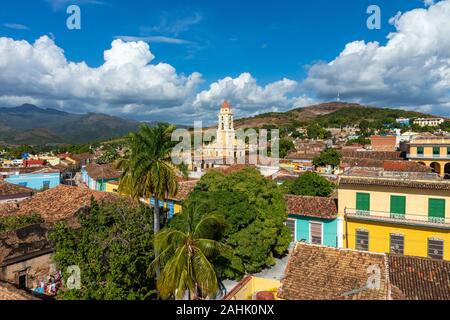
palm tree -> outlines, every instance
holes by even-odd
[[[164,267],[157,282],[157,288],[162,298],[166,299],[173,296],[177,299],[182,299],[187,290],[189,299],[197,297],[198,292],[209,297],[215,296],[219,289],[219,282],[213,265],[210,260],[216,257],[229,255],[231,248],[213,239],[220,236],[227,226],[223,218],[219,216],[211,214],[198,219],[197,207],[192,205],[183,209],[183,213],[179,217],[178,228],[167,228],[156,234],[154,242],[155,249],[162,253],[150,264],[149,271],[153,273],[160,267]]]
[[[154,202],[154,234],[159,233],[161,222],[159,200],[175,195],[178,189],[178,183],[176,174],[177,170],[170,160],[171,152],[174,144],[171,140],[171,134],[176,126],[165,124],[159,124],[153,127],[143,124],[137,133],[131,133],[128,137],[128,146],[127,151],[124,157],[116,162],[116,167],[123,171],[120,181],[119,192],[130,195],[136,200],[153,198]],[[159,254],[155,249],[155,255]]]
[[[174,196],[178,189],[178,183],[176,174],[177,170],[170,160],[172,148],[174,144],[171,140],[171,134],[175,127],[167,124],[159,124],[155,127],[151,127],[145,124],[141,126],[137,133],[131,133],[128,138],[128,148],[126,156],[117,162],[115,165],[123,171],[119,187],[119,192],[130,195],[136,199],[144,198],[145,199],[153,198],[154,202],[154,229],[155,235],[160,229],[160,224],[159,199],[165,200],[168,196]]]

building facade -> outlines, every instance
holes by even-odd
[[[450,174],[450,136],[444,136],[442,137],[429,135],[431,136],[415,136],[407,146],[408,153],[407,154],[408,159],[430,167],[437,173],[442,176],[446,174]]]
[[[450,260],[450,181],[429,179],[425,175],[421,178],[409,178],[405,176],[379,177],[345,175],[340,177],[338,193],[339,205],[339,212],[345,215],[344,242],[346,248],[375,252],[382,252],[439,259]]]
[[[37,172],[25,173],[18,172],[14,174],[9,175],[5,180],[7,182],[21,186],[30,188],[36,190],[49,189],[57,187],[60,183],[60,172],[55,170],[49,170],[47,171],[41,171]]]
[[[287,204],[289,216],[286,225],[290,228],[293,242],[302,242],[333,247],[342,247],[343,231],[343,219],[338,217],[337,203],[335,199],[324,197],[310,197],[304,196],[286,195],[285,198]]]
[[[413,121],[413,123],[422,127],[429,126],[438,126],[444,122],[445,122],[445,119],[441,118],[418,118]]]

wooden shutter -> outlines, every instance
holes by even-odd
[[[310,227],[311,243],[321,245],[322,243],[322,223],[316,222],[310,222]]]
[[[445,219],[445,199],[429,199],[429,206],[428,210],[429,220],[433,222],[439,222]]]
[[[405,213],[406,201],[406,197],[404,196],[396,196],[392,195],[390,201],[390,205],[391,217],[397,218],[401,218],[404,217]]]
[[[368,251],[369,249],[369,232],[365,230],[357,230],[356,233],[356,248],[357,250]]]
[[[390,237],[390,252],[392,253],[404,255],[404,236],[400,234],[391,234]]]
[[[430,258],[443,260],[444,245],[444,241],[439,239],[428,238],[428,257]]]
[[[296,221],[297,220],[293,219],[290,218],[286,220],[286,225],[289,229],[291,234],[292,241],[296,241],[295,227]]]
[[[366,193],[357,193],[356,196],[356,209],[359,211],[370,211],[370,194]]]

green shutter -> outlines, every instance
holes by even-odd
[[[398,218],[402,218],[405,214],[406,201],[406,197],[404,196],[396,196],[392,195],[390,201],[390,207],[391,217]]]
[[[439,220],[445,218],[445,200],[443,199],[429,199],[429,206],[428,211],[429,219],[433,221]]]
[[[440,155],[440,147],[433,147],[433,155]]]
[[[422,147],[417,147],[417,154],[419,155],[423,155],[424,153],[424,148]]]
[[[357,193],[356,196],[356,209],[359,211],[370,211],[370,194],[366,193]]]

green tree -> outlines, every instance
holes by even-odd
[[[158,204],[160,199],[164,199],[168,196],[173,196],[177,193],[178,185],[176,174],[176,168],[172,163],[170,158],[172,149],[174,144],[171,140],[171,134],[176,127],[166,124],[159,124],[153,128],[144,123],[137,133],[130,133],[128,140],[128,147],[126,156],[122,159],[119,159],[115,165],[123,171],[120,181],[119,192],[130,195],[135,199],[138,200],[142,197],[146,199],[153,198],[154,202],[154,234],[158,233],[161,225],[160,220],[160,208]]]
[[[318,174],[314,172],[306,172],[294,181],[287,181],[282,185],[282,189],[284,193],[297,195],[310,196],[317,196],[324,197],[328,196],[332,193],[335,188],[334,184]]]
[[[77,265],[81,270],[81,289],[64,291],[58,295],[58,299],[79,300],[136,300],[149,299],[155,292],[155,279],[146,273],[148,266],[154,260],[153,245],[153,217],[152,210],[146,206],[128,201],[123,200],[116,203],[99,203],[92,201],[90,207],[86,213],[78,215],[79,228],[74,229],[62,222],[58,223],[49,235],[55,246],[54,260],[63,273],[63,277],[67,279],[67,267]]]
[[[199,213],[204,215],[211,214],[216,214],[224,217],[229,226],[220,241],[230,245],[233,249],[234,255],[229,258],[220,258],[214,261],[220,277],[237,279],[244,273],[255,273],[260,271],[265,267],[275,264],[275,257],[279,257],[285,253],[290,242],[289,230],[284,224],[287,218],[287,211],[283,196],[275,182],[265,178],[255,169],[248,168],[241,171],[227,175],[213,171],[203,176],[197,185],[195,192],[191,194],[185,204],[195,203],[199,205]],[[178,217],[175,217],[171,223],[176,225]]]
[[[285,138],[281,138],[279,144],[279,157],[281,158],[285,158],[291,151],[295,150],[295,148],[294,143],[290,140]]]
[[[330,165],[334,167],[340,165],[341,155],[337,150],[331,148],[327,148],[320,153],[320,155],[313,159],[313,165],[317,167],[321,167]]]
[[[158,268],[162,267],[162,271],[157,283],[158,293],[165,299],[175,296],[179,300],[188,291],[189,299],[197,297],[199,293],[204,297],[214,297],[218,292],[219,284],[212,260],[216,257],[229,254],[232,250],[226,245],[214,239],[227,227],[223,217],[211,214],[198,217],[197,206],[192,205],[184,208],[183,212],[179,217],[177,228],[167,228],[155,235],[155,247],[161,254],[151,263],[149,270],[152,275]]]

